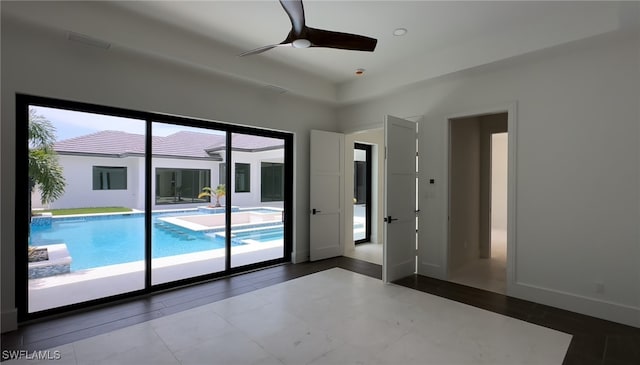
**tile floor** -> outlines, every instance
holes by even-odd
[[[380,243],[363,243],[355,245],[352,249],[346,250],[344,256],[373,263],[378,265],[382,265],[383,261],[383,245]]]
[[[394,284],[384,285],[377,279],[339,268],[333,268],[194,308],[56,347],[61,357],[57,364],[342,364],[561,364],[571,341],[571,335]],[[7,364],[36,363],[40,362],[19,360]]]
[[[507,231],[492,230],[492,243],[491,258],[485,259],[479,258],[470,262],[466,265],[451,272],[449,277],[449,281],[465,285],[502,294],[506,294],[506,270],[507,256],[506,252],[507,236]]]

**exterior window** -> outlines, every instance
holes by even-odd
[[[218,184],[221,185],[225,185],[226,183],[226,163],[220,163],[219,166],[219,177]]]
[[[275,163],[261,162],[261,202],[284,201],[284,163]]]
[[[211,187],[210,169],[190,169],[168,168],[156,168],[156,204],[175,204],[196,203],[209,202],[209,197],[197,198],[204,187]]]
[[[242,192],[250,192],[250,164],[240,163],[235,163],[235,192],[239,193]]]
[[[125,167],[93,166],[93,190],[127,190],[127,168]]]

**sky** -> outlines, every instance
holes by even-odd
[[[145,134],[145,121],[143,120],[118,117],[53,108],[37,106],[30,106],[35,109],[37,114],[42,116],[52,122],[56,129],[56,140],[59,141],[104,130],[111,130],[137,134]],[[152,123],[152,134],[155,136],[166,136],[181,131],[190,130],[202,133],[219,134],[223,134],[223,132],[218,131],[159,123]]]

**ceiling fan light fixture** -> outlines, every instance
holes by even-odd
[[[282,46],[291,46],[295,48],[307,48],[311,47],[341,49],[345,50],[373,52],[377,44],[377,39],[355,34],[346,33],[308,27],[305,23],[304,7],[301,0],[278,0],[291,21],[291,29],[284,41],[278,44],[273,44],[261,47],[239,54],[240,57],[258,54]]]
[[[405,28],[397,28],[393,31],[393,35],[396,36],[403,36],[407,34],[408,30]]]
[[[311,46],[311,42],[309,40],[305,39],[297,39],[292,42],[292,46],[295,48],[307,48]]]

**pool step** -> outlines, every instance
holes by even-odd
[[[232,245],[242,245],[247,244],[251,241],[268,241],[274,238],[281,238],[283,231],[283,226],[275,227],[271,227],[264,229],[254,229],[238,230],[232,231]]]
[[[197,239],[183,230],[172,225],[164,222],[155,222],[153,226],[177,238],[182,241],[191,241]]]

